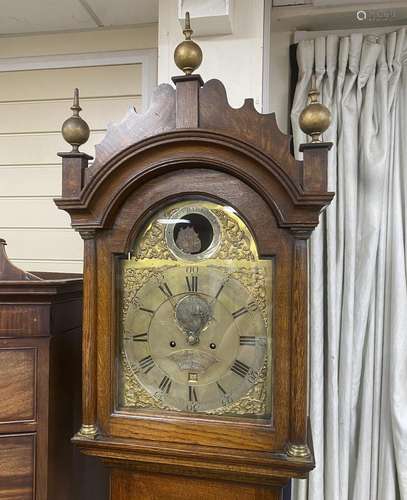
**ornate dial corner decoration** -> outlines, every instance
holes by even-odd
[[[125,354],[122,350],[121,357],[121,361],[123,369],[122,376],[123,389],[122,392],[122,399],[120,403],[122,407],[136,407],[140,409],[150,408],[153,409],[170,409],[169,407],[165,407],[159,400],[152,397],[138,381],[134,375],[130,367]]]
[[[164,231],[164,226],[158,221],[154,221],[147,229],[144,237],[140,242],[134,254],[133,258],[138,260],[149,259],[171,260],[175,260],[175,258],[169,250],[165,240]]]
[[[124,264],[123,276],[121,285],[123,293],[122,296],[122,312],[125,316],[130,304],[138,305],[137,295],[139,291],[145,284],[151,280],[155,280],[157,283],[161,281],[161,275],[163,268],[159,269],[155,267],[143,267],[141,268],[133,267],[134,260],[130,260]],[[168,266],[163,269],[171,268]]]
[[[208,411],[205,413],[215,415],[225,415],[229,414],[240,415],[250,415],[265,416],[267,413],[266,385],[267,377],[267,372],[268,368],[267,359],[263,367],[260,371],[254,384],[247,394],[237,401],[226,406],[212,411]]]
[[[247,228],[243,228],[238,222],[223,210],[213,210],[214,214],[218,217],[221,223],[222,233],[222,239],[219,251],[217,257],[221,259],[232,259],[252,261],[256,259],[255,251],[250,241],[250,237],[248,233]]]
[[[250,294],[255,300],[253,307],[259,307],[263,317],[266,327],[269,325],[269,318],[267,312],[266,279],[265,273],[263,267],[256,267],[255,269],[251,268],[250,269],[240,268],[232,273],[232,276],[245,286],[248,290]]]

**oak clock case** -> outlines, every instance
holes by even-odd
[[[74,150],[63,154],[63,190],[57,206],[70,214],[73,226],[84,239],[83,392],[82,425],[73,440],[83,453],[99,457],[110,469],[111,499],[150,498],[186,500],[194,490],[194,500],[226,500],[281,499],[282,488],[291,477],[304,478],[315,465],[307,409],[307,267],[307,243],[322,211],[334,195],[327,191],[327,157],[331,144],[318,141],[301,145],[304,161],[296,161],[290,151],[290,139],[278,129],[274,115],[259,114],[250,99],[239,110],[229,106],[223,84],[215,79],[204,83],[199,75],[174,76],[174,86],[163,84],[155,91],[149,111],[141,115],[131,109],[122,121],[111,126],[96,150],[95,160],[89,165],[90,158],[77,150],[86,133],[69,140]],[[79,103],[76,96],[72,123],[78,124]]]
[[[117,281],[119,336],[118,410],[130,412],[139,410],[177,412],[237,418],[271,419],[271,375],[272,259],[259,259],[255,241],[248,227],[234,208],[198,199],[191,199],[167,205],[151,218],[137,237],[130,252],[119,260]]]

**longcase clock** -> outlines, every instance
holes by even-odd
[[[73,107],[74,116],[64,124],[64,135],[73,146],[71,153],[63,153],[63,195],[56,204],[70,214],[73,226],[84,239],[83,425],[73,440],[84,453],[99,457],[111,470],[111,499],[280,499],[282,489],[291,477],[305,477],[314,466],[310,428],[307,416],[307,240],[318,223],[319,214],[332,198],[326,187],[326,160],[330,144],[316,141],[302,146],[305,160],[296,162],[290,151],[290,138],[278,130],[274,115],[260,115],[248,99],[240,110],[229,107],[223,85],[215,79],[204,84],[200,76],[191,73],[201,55],[186,29],[187,40],[175,56],[185,75],[172,78],[175,85],[159,85],[149,110],[143,116],[131,110],[122,122],[110,127],[89,167],[89,157],[77,150],[89,133],[80,116],[77,97]]]

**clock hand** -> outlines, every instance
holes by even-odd
[[[170,303],[173,309],[175,310],[177,304],[172,292],[169,286],[165,281],[165,276],[160,273],[155,273],[153,276],[157,283],[158,287]]]
[[[223,279],[220,284],[220,286],[216,294],[209,303],[210,306],[214,306],[213,305],[218,299],[218,298],[224,287],[231,278],[232,274],[233,273],[227,273]]]

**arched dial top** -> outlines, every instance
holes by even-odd
[[[201,200],[188,200],[168,206],[150,220],[137,240],[130,255],[120,261],[119,285],[120,299],[120,340],[121,358],[119,378],[119,400],[121,407],[127,409],[156,409],[234,416],[240,415],[263,418],[271,415],[271,274],[272,260],[260,260],[250,231],[234,209]]]

